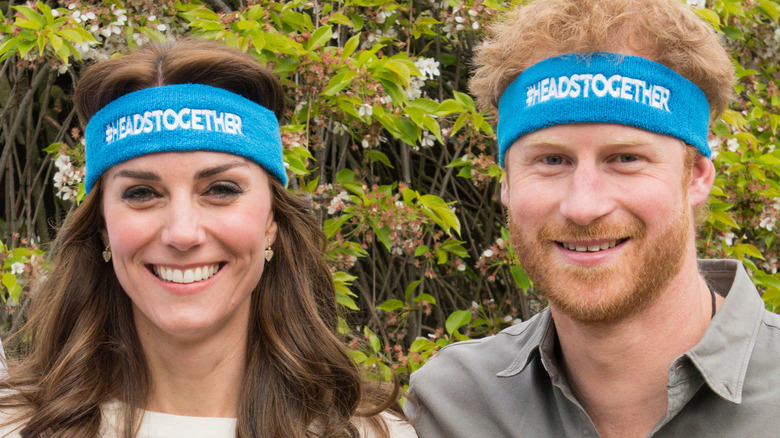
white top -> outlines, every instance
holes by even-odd
[[[235,438],[237,419],[233,418],[198,417],[175,415],[149,411],[143,411],[143,418],[137,438]],[[108,438],[117,438],[121,436],[120,422],[118,418],[120,411],[119,402],[111,402],[103,407],[104,419],[106,420],[101,426],[101,437]],[[412,426],[389,413],[382,413],[390,431],[391,438],[418,438]],[[9,426],[0,427],[0,437],[7,438],[20,438],[18,424]],[[373,438],[375,435],[362,426],[360,432],[362,438]]]

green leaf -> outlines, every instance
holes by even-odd
[[[40,30],[44,27],[43,26],[39,21],[35,20],[24,20],[18,19],[14,24],[15,26],[27,29],[36,30]]]
[[[476,110],[475,104],[472,98],[468,95],[464,93],[456,91],[453,91],[453,94],[456,101],[465,107],[472,112],[475,112]]]
[[[380,351],[381,345],[380,341],[373,331],[366,326],[365,328],[364,326],[364,335],[368,336],[369,342],[374,352],[374,353],[378,353]]]
[[[411,74],[410,70],[406,63],[402,61],[398,60],[390,60],[383,66],[388,70],[394,73],[399,80],[405,85],[410,82]]]
[[[754,246],[750,244],[746,244],[742,243],[742,244],[733,245],[733,249],[747,255],[757,258],[761,260],[765,260],[763,256],[759,250]]]
[[[436,300],[432,295],[425,293],[421,293],[413,299],[413,302],[418,303],[424,301],[434,305],[436,304]]]
[[[516,285],[525,292],[527,292],[531,285],[531,281],[527,274],[520,265],[516,264],[512,264],[510,268],[510,272]]]
[[[780,16],[780,6],[773,1],[767,0],[761,0],[758,6],[758,9],[774,21],[777,21]]]
[[[405,292],[405,299],[408,303],[409,301],[411,296],[415,289],[421,284],[422,280],[417,280],[412,282],[406,287]]]
[[[709,23],[715,30],[720,30],[720,19],[719,15],[715,12],[711,10],[702,8],[697,8],[694,12],[701,18],[705,21]]]
[[[349,349],[351,350],[347,350],[348,354],[352,357],[353,361],[357,364],[361,364],[365,362],[367,358],[367,356],[363,353],[359,351]]]
[[[419,245],[415,250],[414,257],[419,257],[425,254],[430,251],[429,247],[425,245]]]
[[[336,299],[337,303],[351,310],[359,310],[359,308],[352,298],[342,293],[336,292]]]
[[[390,232],[389,227],[385,225],[379,226],[380,225],[373,220],[369,221],[370,225],[379,241],[385,246],[388,251],[391,251],[392,247],[392,244],[389,238]]]
[[[345,223],[355,215],[353,214],[343,214],[337,218],[330,218],[325,221],[322,229],[328,239],[332,238],[335,235],[336,231],[339,231],[343,225]]]
[[[306,45],[306,50],[311,50],[315,49],[319,46],[323,46],[332,38],[333,34],[331,26],[323,26],[314,31],[314,32],[309,40]]]
[[[321,94],[324,96],[332,96],[348,86],[352,84],[352,79],[357,76],[357,72],[352,70],[346,70],[332,77],[328,84],[326,88]]]
[[[9,292],[12,291],[17,284],[17,280],[15,275],[9,272],[7,272],[2,275],[2,284],[7,288]]]
[[[256,21],[254,21],[242,20],[235,23],[237,29],[240,30],[260,29],[260,24]]]
[[[455,332],[461,327],[469,323],[471,319],[471,312],[464,310],[458,310],[449,315],[445,323],[446,332],[452,335]]]
[[[13,6],[14,9],[23,15],[26,19],[33,21],[37,21],[41,26],[38,28],[42,28],[45,23],[46,23],[44,17],[40,14],[30,7],[26,6]]]
[[[451,239],[446,241],[441,244],[441,249],[445,250],[454,254],[462,258],[468,258],[469,254],[467,250],[463,247],[464,241],[453,239]]]
[[[360,36],[359,32],[358,34],[352,37],[346,42],[342,51],[341,58],[345,59],[349,57],[354,53],[358,46],[360,41]]]
[[[410,347],[409,351],[412,353],[418,353],[431,350],[437,348],[437,344],[426,338],[419,338],[414,341]]]
[[[355,173],[353,170],[345,168],[338,172],[336,176],[336,182],[340,183],[355,182]]]
[[[393,311],[403,307],[404,305],[403,301],[396,299],[389,299],[380,304],[375,308],[383,310],[389,313]]]
[[[349,27],[353,27],[355,26],[350,19],[343,14],[341,13],[333,13],[328,19],[328,23],[341,24]]]
[[[375,150],[370,150],[365,153],[373,163],[378,161],[384,164],[392,169],[394,168],[391,164],[389,159],[386,154],[382,153],[381,151]]]

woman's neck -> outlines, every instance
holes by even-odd
[[[203,339],[182,341],[171,337],[162,336],[158,333],[142,335],[143,331],[139,330],[139,335],[150,373],[150,390],[146,410],[178,415],[237,418],[243,379],[246,369],[246,356],[247,332],[229,331],[225,334],[210,336]]]

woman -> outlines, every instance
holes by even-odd
[[[10,363],[0,407],[5,413],[3,433],[26,437],[279,437],[416,436],[409,426],[384,410],[394,403],[397,389],[391,395],[364,381],[336,335],[337,309],[332,281],[323,257],[325,241],[306,200],[287,191],[278,123],[285,97],[278,80],[247,55],[212,42],[187,40],[176,43],[150,44],[131,54],[100,62],[84,72],[75,94],[76,110],[86,127],[86,200],[70,215],[55,242],[53,271],[35,296],[25,337],[29,352],[19,363]]]

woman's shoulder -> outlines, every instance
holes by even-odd
[[[387,427],[390,438],[417,438],[417,435],[414,429],[410,424],[393,413],[388,411],[386,411],[379,414],[379,418]],[[378,436],[367,420],[361,419],[359,426],[361,438],[375,438]]]
[[[235,438],[237,420],[233,418],[183,416],[142,410],[140,413],[142,417],[137,438]],[[102,436],[116,437],[121,436],[121,423],[120,419],[122,407],[121,403],[115,400],[103,406],[104,422],[102,426]]]
[[[25,421],[21,419],[24,410],[19,407],[0,407],[0,438],[19,438],[21,429],[24,427]],[[0,398],[5,398],[18,394],[18,391],[11,389],[0,389]]]

